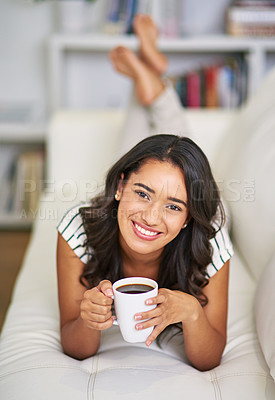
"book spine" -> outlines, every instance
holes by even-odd
[[[107,4],[109,5],[107,13],[107,21],[113,23],[114,23],[118,22],[119,18],[119,8],[120,0],[112,0]]]
[[[195,71],[194,72],[188,73],[187,76],[187,106],[192,108],[196,108],[201,107],[201,89],[200,76],[199,72]]]
[[[218,95],[217,87],[217,83],[218,67],[216,66],[209,66],[211,67],[207,67],[204,69],[205,85],[205,106],[210,108],[214,108],[219,106]]]
[[[127,9],[125,21],[125,33],[128,34],[132,34],[133,32],[133,27],[132,25],[133,19],[137,11],[138,4],[138,0],[128,0],[127,3]]]

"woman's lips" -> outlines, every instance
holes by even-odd
[[[133,230],[137,236],[145,240],[151,241],[156,239],[157,238],[158,238],[161,233],[161,232],[155,230],[150,228],[150,230],[148,227],[134,221],[132,221]]]

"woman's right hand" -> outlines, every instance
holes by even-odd
[[[100,331],[110,328],[113,324],[114,317],[112,317],[112,313],[111,309],[113,301],[112,296],[113,296],[112,283],[107,280],[103,280],[95,287],[91,289],[84,292],[83,298],[80,305],[80,316],[82,320],[83,320],[87,327]]]

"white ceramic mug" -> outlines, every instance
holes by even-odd
[[[113,323],[119,325],[121,333],[125,341],[132,343],[141,342],[145,342],[148,337],[152,332],[154,327],[138,330],[135,327],[138,322],[134,318],[135,314],[155,309],[156,305],[146,305],[145,302],[148,298],[156,297],[158,293],[158,284],[154,280],[142,277],[132,277],[128,278],[124,278],[113,283],[114,301],[116,317],[117,318]],[[118,290],[132,289],[129,285],[145,285],[151,287],[152,289],[148,291],[136,293],[125,293]]]

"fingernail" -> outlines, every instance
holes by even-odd
[[[143,317],[139,314],[136,314],[134,317],[135,320],[141,320],[142,318]]]
[[[107,288],[106,293],[108,296],[112,296],[113,294],[113,293],[112,289],[108,289]]]
[[[137,324],[136,327],[137,330],[141,330],[143,327],[143,325],[141,324]]]
[[[150,346],[152,342],[149,340],[148,341],[147,339],[146,344],[148,347]]]
[[[145,303],[148,305],[151,305],[152,303],[152,299],[147,299]]]

